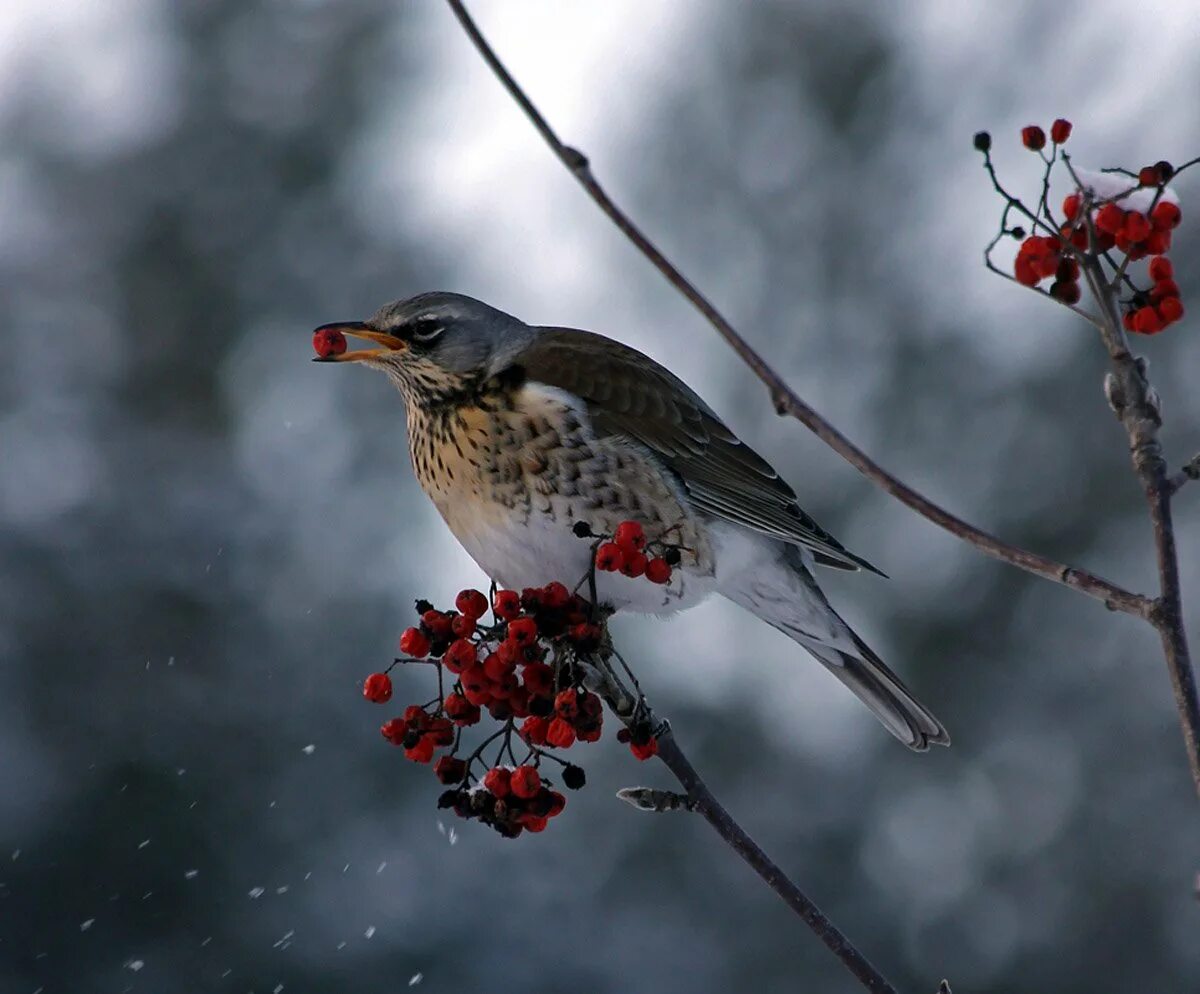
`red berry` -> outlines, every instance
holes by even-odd
[[[546,829],[548,822],[548,817],[538,816],[526,812],[521,814],[518,818],[519,822],[524,829],[532,833],[540,833]]]
[[[546,737],[546,744],[554,748],[568,748],[574,744],[576,739],[576,732],[570,722],[561,717],[555,717],[549,724]]]
[[[1078,193],[1072,193],[1065,197],[1062,204],[1062,210],[1065,217],[1068,221],[1076,220],[1081,206],[1082,200]]]
[[[625,561],[622,566],[620,571],[627,577],[636,578],[642,575],[645,571],[648,560],[644,553],[636,551],[625,553]]]
[[[1151,231],[1150,235],[1144,240],[1143,245],[1148,255],[1153,255],[1160,256],[1170,249],[1171,241],[1171,232],[1169,231],[1155,229]]]
[[[554,581],[544,587],[542,593],[542,603],[545,608],[553,610],[560,610],[566,607],[571,599],[571,592],[562,582]]]
[[[1053,143],[1061,145],[1066,142],[1070,136],[1072,129],[1072,123],[1065,119],[1059,118],[1054,121],[1051,127],[1050,135]]]
[[[452,745],[455,737],[454,725],[450,719],[445,717],[438,717],[430,720],[429,725],[428,735],[433,741],[435,745],[444,746]]]
[[[520,728],[519,733],[522,739],[531,745],[540,746],[546,744],[546,737],[550,721],[544,717],[531,715],[525,719]]]
[[[1148,268],[1148,273],[1151,279],[1156,282],[1171,279],[1173,276],[1173,266],[1170,260],[1162,256],[1158,256],[1150,261]]]
[[[1134,311],[1130,310],[1124,312],[1122,316],[1122,323],[1125,330],[1131,332],[1136,331],[1135,322],[1135,316]]]
[[[423,658],[429,653],[431,646],[429,638],[420,628],[410,627],[405,630],[400,637],[399,644],[400,651],[406,655],[416,658]]]
[[[411,726],[415,728],[424,728],[427,717],[426,713],[422,707],[418,705],[410,705],[406,707],[403,717],[405,721]]]
[[[429,763],[432,759],[435,747],[433,738],[429,736],[422,736],[415,746],[405,749],[405,756],[412,761],[420,763]]]
[[[1169,230],[1177,227],[1181,220],[1181,211],[1177,205],[1168,201],[1160,201],[1151,212],[1151,220],[1154,227],[1161,230]]]
[[[1138,177],[1139,184],[1144,187],[1157,186],[1161,181],[1161,177],[1158,168],[1152,165],[1143,167],[1139,170]]]
[[[1063,226],[1062,231],[1062,237],[1069,242],[1076,249],[1081,252],[1087,251],[1089,238],[1087,229],[1082,227],[1072,228],[1068,226]]]
[[[375,703],[386,703],[393,695],[392,681],[386,673],[373,673],[365,680],[362,688],[363,696],[368,700]]]
[[[323,358],[344,353],[347,348],[347,342],[342,332],[332,328],[322,328],[313,333],[313,347],[318,356]]]
[[[434,766],[434,774],[442,784],[452,784],[462,781],[466,773],[466,763],[461,759],[443,755]]]
[[[641,744],[634,742],[630,742],[630,748],[633,755],[640,761],[645,761],[658,753],[658,740],[654,737],[650,737],[645,743]]]
[[[569,721],[573,721],[580,713],[578,694],[575,689],[569,688],[558,693],[554,700],[554,707],[557,715]]]
[[[1165,279],[1156,282],[1151,291],[1150,298],[1157,303],[1160,299],[1180,296],[1180,291],[1176,282],[1172,279]]]
[[[601,633],[601,628],[597,625],[585,622],[581,622],[571,626],[568,631],[568,636],[572,641],[583,643],[595,641],[599,640]]]
[[[460,638],[468,638],[475,633],[477,626],[476,619],[465,615],[457,615],[452,621],[451,626],[451,630],[454,635]]]
[[[551,695],[553,688],[553,669],[545,663],[535,662],[525,665],[523,672],[524,685],[531,695],[546,697]]]
[[[551,818],[555,817],[561,813],[564,809],[566,804],[566,799],[564,795],[556,791],[549,791],[550,799],[549,807],[547,811],[546,817]]]
[[[670,566],[664,558],[660,557],[656,557],[648,561],[645,571],[645,577],[653,583],[658,584],[665,584],[669,582],[671,577],[672,571]]]
[[[1107,203],[1098,210],[1095,216],[1094,223],[1097,230],[1114,236],[1121,230],[1124,219],[1124,211],[1114,203]]]
[[[486,657],[483,663],[484,672],[488,679],[495,683],[500,683],[515,670],[515,662],[497,652],[493,652]]]
[[[1121,230],[1132,242],[1137,243],[1145,239],[1151,233],[1151,226],[1145,215],[1138,211],[1131,210],[1125,216]]]
[[[537,641],[538,629],[536,621],[529,617],[519,617],[509,622],[507,638],[517,645],[523,647],[532,645]]]
[[[624,562],[624,553],[620,546],[611,542],[600,545],[596,552],[595,563],[598,570],[610,572],[620,569]]]
[[[1183,317],[1184,311],[1183,305],[1178,297],[1167,297],[1158,306],[1158,311],[1165,324],[1173,323],[1178,321]]]
[[[408,731],[408,724],[402,718],[392,718],[383,724],[380,729],[382,736],[394,745],[399,746],[403,744]]]
[[[1073,258],[1068,257],[1061,260],[1055,274],[1056,281],[1064,282],[1077,281],[1080,274],[1080,270],[1078,262]]]
[[[1057,281],[1051,285],[1049,292],[1052,297],[1066,304],[1073,305],[1079,302],[1081,295],[1079,284],[1074,281]]]
[[[423,624],[434,638],[448,637],[451,633],[452,618],[445,613],[431,609],[425,612],[421,619]]]
[[[522,765],[512,771],[510,777],[510,789],[512,794],[518,798],[527,799],[535,797],[542,787],[540,774],[534,766]]]
[[[619,524],[615,532],[614,541],[627,554],[644,550],[646,539],[642,525],[635,521],[624,521]]]
[[[443,664],[451,673],[460,674],[477,662],[477,648],[472,642],[464,638],[459,638],[452,642],[442,657]]]
[[[457,693],[451,693],[444,700],[443,707],[446,714],[454,723],[460,726],[467,726],[475,724],[480,720],[481,714],[479,707],[471,704],[464,695]]]
[[[520,614],[520,596],[516,591],[508,590],[499,590],[494,597],[493,606],[496,616],[504,620],[510,620]]]
[[[510,780],[512,771],[503,767],[494,767],[487,772],[482,781],[484,788],[498,798],[506,797],[510,792]]]
[[[490,691],[491,682],[482,666],[475,664],[464,670],[461,675],[460,682],[465,692],[471,692]]]
[[[1027,149],[1035,151],[1041,150],[1045,145],[1046,141],[1046,137],[1042,128],[1036,125],[1025,126],[1021,131],[1022,142]]]
[[[481,617],[487,612],[488,604],[486,596],[478,590],[472,589],[467,589],[460,592],[456,598],[455,605],[458,611],[465,617],[475,620]]]
[[[1018,255],[1014,264],[1014,274],[1017,281],[1026,286],[1036,286],[1040,279],[1039,273],[1028,255]]]
[[[1153,306],[1145,306],[1137,309],[1134,316],[1134,330],[1142,334],[1152,335],[1161,331],[1164,326],[1162,318]]]

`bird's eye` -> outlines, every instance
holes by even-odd
[[[415,344],[422,345],[430,344],[440,336],[445,327],[435,318],[423,318],[412,322],[406,330],[408,339]]]

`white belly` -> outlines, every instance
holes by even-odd
[[[481,569],[504,588],[519,590],[531,586],[541,586],[557,579],[572,590],[586,577],[593,541],[576,537],[562,523],[534,515],[525,523],[514,522],[508,526],[480,521],[474,530],[456,529],[457,538]],[[620,610],[657,614],[687,609],[697,604],[715,589],[715,578],[676,568],[668,585],[657,585],[643,577],[630,578],[618,573],[597,572],[597,601]],[[582,595],[589,596],[586,581],[578,589]]]

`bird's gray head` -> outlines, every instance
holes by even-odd
[[[528,343],[534,330],[519,320],[480,301],[464,295],[441,291],[426,293],[385,305],[364,321],[342,322],[320,326],[314,336],[341,334],[373,342],[378,348],[336,352],[318,357],[326,361],[359,361],[387,372],[408,398],[421,388],[437,391],[452,389],[466,381],[479,382],[502,372]]]

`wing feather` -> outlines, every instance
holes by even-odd
[[[678,477],[696,509],[810,550],[819,564],[845,569],[864,568],[879,573],[875,567],[851,553],[802,510],[792,489],[763,458],[739,440],[698,395],[662,366],[637,351],[599,335],[571,329],[546,328],[513,360],[524,369],[528,379],[569,391],[584,400],[594,429],[602,435],[628,437],[649,449]]]

